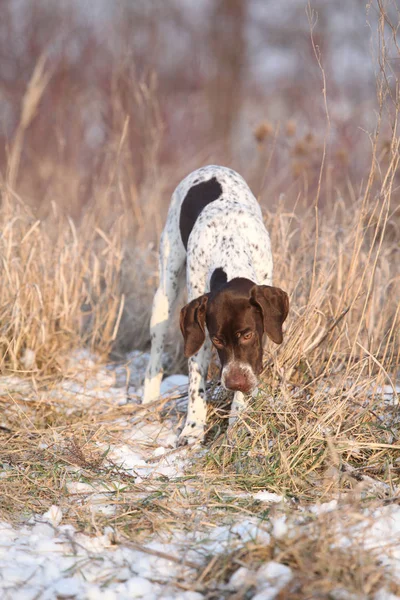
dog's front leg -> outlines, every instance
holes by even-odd
[[[189,372],[188,407],[186,422],[184,427],[179,437],[179,445],[191,444],[197,442],[201,443],[204,439],[207,412],[206,401],[206,383],[208,370],[211,354],[211,345],[210,340],[206,338],[205,342],[197,354],[190,358],[188,362]]]
[[[241,391],[235,391],[230,411],[229,422],[229,427],[232,427],[237,420],[238,416],[245,410],[247,406],[247,402],[246,397]]]

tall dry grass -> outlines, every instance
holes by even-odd
[[[147,124],[148,141],[142,150],[148,168],[141,172],[140,193],[147,196],[146,216],[138,199],[139,191],[134,165],[130,164],[131,155],[127,147],[128,118],[115,99],[116,133],[100,178],[92,186],[92,196],[77,219],[74,198],[69,205],[69,198],[84,186],[77,173],[71,173],[55,161],[50,168],[45,191],[46,202],[36,202],[37,188],[32,184],[32,196],[26,193],[26,183],[30,178],[43,179],[41,168],[35,175],[33,167],[27,177],[23,156],[26,137],[39,112],[42,99],[52,75],[44,54],[37,63],[22,100],[20,120],[9,148],[7,168],[1,180],[1,272],[3,284],[1,291],[1,369],[40,376],[63,371],[66,356],[74,348],[87,345],[105,358],[111,351],[132,347],[132,337],[138,347],[146,343],[148,336],[144,323],[148,320],[149,288],[154,282],[155,253],[143,246],[149,245],[149,238],[144,239],[144,220],[149,217],[153,223],[153,234],[156,238],[162,229],[157,204],[161,178],[157,178],[157,147],[159,143],[159,118],[151,82],[132,85],[132,97]]]
[[[95,215],[87,215],[79,226],[53,202],[46,220],[35,218],[34,212],[15,191],[25,134],[35,116],[50,75],[45,69],[45,57],[41,57],[31,78],[21,108],[21,118],[11,147],[7,172],[2,182],[1,239],[1,273],[2,283],[0,303],[1,307],[1,369],[19,372],[34,372],[36,376],[62,371],[65,357],[71,349],[86,343],[104,353],[110,350],[112,341],[116,338],[125,298],[119,290],[123,256],[122,248],[123,226],[120,218],[116,219],[107,235],[99,228]]]

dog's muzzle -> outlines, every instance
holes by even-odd
[[[221,381],[223,386],[227,389],[233,391],[239,391],[246,394],[250,393],[258,386],[258,380],[252,368],[248,364],[231,362],[223,368],[221,375]]]

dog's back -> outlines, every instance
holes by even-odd
[[[187,254],[187,273],[186,277],[189,299],[210,289],[210,280],[215,269],[220,268],[226,273],[228,280],[234,277],[251,276],[255,282],[262,284],[270,284],[272,280],[272,262],[269,236],[263,224],[260,206],[244,179],[232,169],[211,165],[195,171],[187,176],[177,187],[173,194],[165,228],[168,239],[175,239],[170,253],[182,256],[183,248]]]
[[[209,209],[211,204],[217,202],[224,203],[220,209],[222,214],[226,215],[229,205],[239,204],[251,211],[256,216],[262,218],[260,207],[245,180],[237,173],[231,169],[222,166],[210,165],[192,172],[182,180],[173,193],[166,225],[170,222],[175,228],[179,229],[184,247],[187,248],[189,237],[198,217],[203,213],[205,208]]]

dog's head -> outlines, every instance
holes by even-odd
[[[245,278],[235,278],[221,286],[217,291],[205,294],[193,300],[181,310],[180,325],[184,340],[184,352],[186,357],[192,356],[199,351],[204,342],[207,328],[211,341],[216,348],[221,362],[221,381],[226,389],[249,393],[258,385],[258,377],[262,370],[263,339],[264,333],[279,345],[283,340],[282,326],[289,312],[289,300],[287,294],[282,290],[273,286],[257,285]]]

